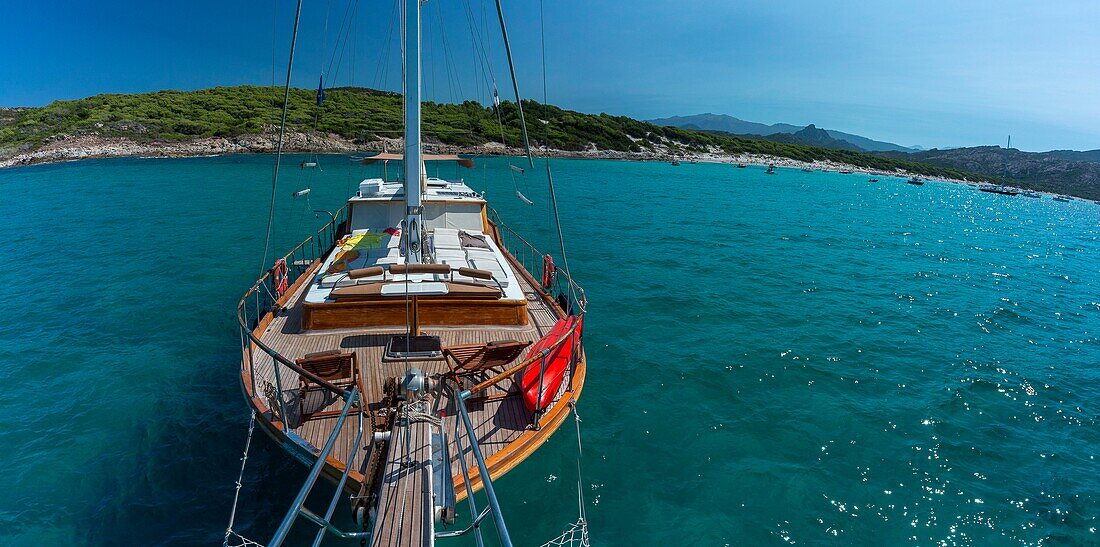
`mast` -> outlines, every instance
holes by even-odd
[[[1011,145],[1011,136],[1009,135],[1005,150],[1004,149],[1003,166],[1003,180],[1002,184],[1008,184],[1008,150]]]
[[[421,41],[420,8],[420,0],[405,0],[405,86],[404,107],[405,113],[404,152],[406,217],[404,232],[407,244],[407,263],[422,263],[421,239],[422,189],[421,185],[422,171],[421,126],[421,73],[420,45]]]

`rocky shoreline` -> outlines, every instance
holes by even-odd
[[[41,147],[31,150],[22,150],[6,158],[0,158],[0,168],[111,157],[154,157],[167,158],[275,152],[277,136],[274,132],[230,137],[211,137],[182,142],[155,141],[140,142],[129,139],[94,135],[58,135]],[[752,154],[729,155],[715,149],[704,153],[673,153],[660,147],[655,151],[631,152],[598,149],[593,147],[580,151],[539,148],[534,151],[537,156],[563,158],[644,161],[671,161],[674,157],[683,162],[771,165],[790,168],[806,168],[824,171],[849,171],[882,176],[910,176],[907,172],[878,170],[830,161],[805,162],[781,157]],[[402,149],[402,139],[384,139],[368,142],[358,142],[333,134],[289,132],[284,137],[284,152],[349,153]],[[492,143],[466,147],[427,143],[430,152],[481,155],[523,155],[523,149]],[[936,179],[962,183],[967,181],[947,179]]]

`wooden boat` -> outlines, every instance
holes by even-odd
[[[483,196],[464,181],[429,177],[424,162],[452,162],[472,168],[472,160],[456,156],[427,154],[422,150],[419,63],[408,61],[403,154],[382,153],[362,159],[365,164],[402,162],[403,178],[392,181],[387,175],[361,180],[356,193],[320,229],[282,256],[245,292],[236,309],[241,336],[240,385],[256,424],[294,458],[310,466],[309,477],[270,543],[279,546],[300,516],[319,526],[318,543],[325,531],[373,545],[433,545],[437,537],[482,533],[477,525],[449,533],[435,528],[456,522],[456,504],[466,498],[477,522],[491,514],[503,544],[511,545],[491,482],[527,460],[570,417],[584,386],[587,369],[581,327],[587,300],[563,263],[561,267],[500,220]],[[336,492],[325,516],[302,506],[321,475],[336,483]],[[351,511],[361,531],[340,531],[330,519],[338,500],[350,493]],[[404,49],[409,60],[419,58],[419,33],[408,33]],[[420,2],[407,1],[404,21],[420,25]],[[488,506],[479,517],[472,497],[481,490]]]

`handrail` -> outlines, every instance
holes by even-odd
[[[468,533],[478,527],[483,519],[488,515],[491,510],[491,507],[485,507],[473,520],[471,524],[464,529],[444,532],[436,532],[434,535],[436,539],[443,538],[459,537]]]
[[[541,259],[544,255],[539,249],[501,220],[498,212],[490,206],[489,209],[493,217],[490,221],[492,225],[496,227],[498,231],[503,230],[502,236],[506,235],[515,238],[527,250],[529,255],[537,256]],[[585,291],[579,284],[574,281],[567,269],[559,268],[556,275],[564,279],[567,286],[575,290],[579,296],[579,302],[575,302],[579,310],[582,314],[586,311],[587,303]],[[530,274],[530,269],[521,256],[517,256],[513,254],[507,249],[508,245],[504,245],[501,241],[503,250],[510,254],[527,269]]]
[[[342,491],[348,479],[355,460],[355,453],[353,452],[350,456],[335,490],[336,492],[331,499],[323,518],[324,528],[317,530],[312,547],[319,547],[323,539],[326,528],[330,530],[335,529],[330,522],[340,497],[339,495]],[[364,433],[363,420],[363,411],[361,406],[359,417],[358,430],[355,439],[352,444],[353,450],[358,451],[361,444]],[[311,520],[316,516],[303,506],[301,509],[302,514]],[[340,531],[340,537],[347,537],[347,534]]]
[[[457,395],[457,407],[465,427],[472,452],[478,468],[482,483],[494,521],[496,525],[497,533],[501,543],[505,547],[512,547],[512,543],[496,496],[483,454],[477,441],[477,436],[466,407],[466,400],[471,396],[471,392],[465,391]]]
[[[289,368],[293,371],[307,378],[311,381],[323,387],[333,393],[342,397],[346,398],[348,394],[347,390],[335,385],[311,372],[302,368],[295,363],[284,357],[280,354],[267,346],[250,334],[249,336],[257,346],[279,363]]]
[[[476,530],[475,539],[478,547],[484,547],[484,542],[479,528],[478,527],[482,519],[491,508],[487,507],[479,514],[476,501],[473,492],[465,456],[461,441],[461,435],[459,431],[459,420],[455,420],[455,435],[454,440],[457,451],[459,464],[467,494],[467,501],[471,517],[473,521],[470,527],[457,535],[463,535],[471,530]],[[476,438],[471,440],[476,443]],[[441,537],[437,532],[437,537]]]
[[[555,342],[550,346],[543,350],[527,357],[526,359],[501,373],[478,384],[468,390],[472,393],[478,393],[514,375],[536,361],[547,356],[555,349],[559,347],[569,339],[577,329],[581,322],[577,321]]]
[[[256,325],[261,317],[274,312],[269,309],[263,310],[259,303],[262,287],[265,305],[273,296],[272,291],[264,284],[270,282],[272,274],[269,269],[248,289],[238,302],[237,311],[237,318],[239,326],[247,338],[243,343],[250,354],[249,361],[253,383],[253,396],[255,396],[255,372],[251,344],[271,357],[275,362],[288,368],[336,395],[347,398],[348,391],[329,382],[313,373],[302,368],[261,341],[249,326],[248,308],[250,299],[256,295]],[[340,216],[346,217],[347,205],[332,215],[331,220],[302,241],[280,258],[290,264],[293,256],[301,251],[302,256],[310,258],[310,263],[315,262],[336,243],[336,231],[341,223]],[[307,252],[305,247],[311,243],[315,244]],[[278,388],[282,391],[281,381],[277,378]],[[317,244],[319,240],[326,240],[319,248]]]
[[[351,392],[339,417],[308,475],[306,480],[269,544],[272,547],[279,547],[285,540],[294,522],[302,511],[305,501],[323,470],[329,455],[335,446],[338,437],[350,410],[359,400],[359,395],[358,387],[354,387]],[[363,426],[363,412],[361,407],[359,414],[359,428],[361,436]],[[344,475],[341,482],[345,481],[352,462],[348,461],[346,466]],[[341,492],[337,490],[336,496]]]

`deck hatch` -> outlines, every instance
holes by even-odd
[[[437,359],[442,357],[442,348],[440,338],[436,336],[425,335],[413,336],[403,334],[392,336],[387,347],[386,359]]]

